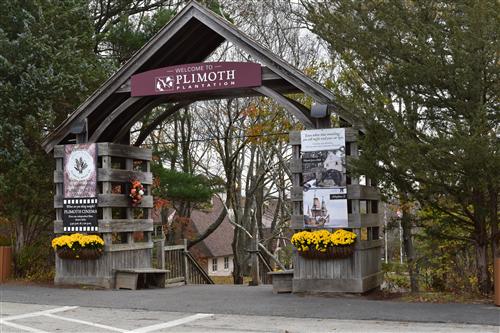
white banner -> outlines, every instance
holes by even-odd
[[[309,130],[301,132],[302,169],[303,175],[303,201],[304,227],[309,228],[313,227],[326,228],[348,227],[346,175],[345,166],[345,128],[333,128],[331,129]]]

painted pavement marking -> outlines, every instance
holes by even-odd
[[[41,316],[41,315],[50,314],[56,313],[78,308],[78,306],[65,306],[61,307],[52,309],[33,312],[25,314],[17,315],[6,317],[0,318],[0,323],[2,323],[6,321],[8,321],[27,318]]]
[[[196,320],[214,316],[212,315],[214,314],[207,314],[200,313],[186,317],[174,320],[167,322],[140,328],[130,331],[128,332],[133,333],[144,333],[151,332],[162,329],[167,328],[169,328],[185,324]]]
[[[53,314],[78,308],[78,306],[64,306],[52,309],[39,311],[18,315],[16,315],[0,318],[0,324],[25,331],[36,333],[50,333],[45,331],[16,323],[12,323],[11,320],[16,320],[37,317],[45,317],[77,323],[103,329],[113,331],[124,333],[128,332],[131,333],[146,333],[156,331],[162,329],[174,327],[188,323],[196,320],[214,316],[213,314],[208,314],[200,313],[174,320],[131,330],[127,330],[92,322],[57,315]]]
[[[12,323],[7,321],[2,321],[0,324],[3,325],[18,329],[23,330],[30,332],[37,333],[51,333],[46,331],[45,331],[22,325],[16,323]],[[4,331],[1,329],[0,327],[0,331]]]
[[[77,319],[50,314],[44,314],[43,316],[52,318],[62,320],[73,322],[90,326],[118,332],[130,332],[127,330],[118,328],[106,325],[90,322]]]

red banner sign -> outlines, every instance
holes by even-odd
[[[261,85],[262,79],[261,64],[240,62],[213,62],[211,63],[201,63],[185,64],[168,67],[159,68],[131,76],[131,96],[143,96],[195,92],[199,91],[218,90],[246,87],[256,87]]]

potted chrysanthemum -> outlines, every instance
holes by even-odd
[[[347,230],[339,229],[332,233],[327,230],[305,231],[297,232],[292,236],[291,241],[301,256],[312,259],[338,259],[348,257],[352,255],[356,238],[356,234]]]
[[[77,233],[69,235],[65,235],[57,237],[52,240],[52,246],[58,256],[62,259],[89,260],[98,258],[103,254],[104,243],[103,239],[97,235],[85,235]]]

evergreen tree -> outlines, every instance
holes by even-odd
[[[93,51],[93,37],[92,22],[88,13],[87,2],[82,0],[64,1],[33,0],[24,2],[15,1],[2,3],[0,14],[0,116],[2,120],[0,126],[0,215],[9,222],[15,241],[15,249],[19,252],[26,245],[34,242],[53,220],[53,188],[52,181],[53,159],[43,151],[40,144],[44,136],[71,113],[85,97],[89,95],[105,77],[107,73],[105,64],[99,61]]]
[[[357,172],[366,174],[384,184],[386,189],[394,189],[417,200],[424,206],[449,216],[462,231],[466,231],[465,240],[474,246],[476,255],[476,273],[481,293],[491,292],[490,262],[491,254],[487,249],[494,249],[493,238],[498,232],[498,200],[500,184],[500,160],[498,139],[499,123],[499,23],[500,3],[494,0],[476,1],[410,1],[394,2],[337,0],[322,3],[310,2],[306,4],[309,19],[315,32],[328,43],[333,57],[339,66],[340,77],[335,88],[339,98],[345,105],[362,116],[367,133],[361,143],[363,153],[357,165]],[[446,228],[441,237],[453,237]]]

